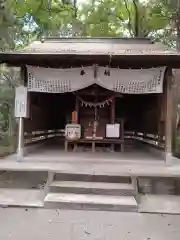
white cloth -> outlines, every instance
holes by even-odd
[[[91,85],[94,80],[94,71],[93,67],[79,68],[58,69],[34,67],[29,66],[27,67],[28,77],[28,91],[39,92],[59,93],[70,92],[85,88]],[[81,71],[83,71],[86,73],[83,75],[81,75]]]
[[[75,68],[63,69],[44,68],[27,66],[28,78],[28,91],[41,92],[58,93],[71,92],[79,90],[87,87],[93,84],[96,84],[101,86],[112,91],[129,94],[136,94],[159,93],[163,93],[163,80],[166,67],[153,68],[145,69],[125,69],[113,68],[97,67],[97,76],[95,79],[94,67]],[[109,70],[109,76],[105,73]]]
[[[111,68],[110,71],[110,76],[105,75],[104,72],[108,69],[104,67],[100,67],[99,69],[98,76],[98,81],[97,81],[99,85],[110,90],[117,92],[133,94],[155,93],[162,93],[163,91],[163,82],[165,70],[165,67],[160,68],[140,69],[123,69]]]

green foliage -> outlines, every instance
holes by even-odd
[[[0,68],[0,157],[2,154],[2,149],[5,150],[6,154],[10,149],[10,153],[15,146],[16,134],[16,122],[14,118],[14,99],[15,91],[14,93],[15,85],[18,83],[19,79],[19,73],[18,69],[14,68],[8,68],[4,65],[1,65]]]
[[[165,7],[162,3],[158,4],[160,0],[150,0],[146,2],[142,1],[122,0],[90,0],[83,3],[79,12],[78,17],[83,24],[83,30],[79,35],[88,36],[120,36],[143,37],[150,37],[156,40],[160,40],[167,44],[173,46],[173,40],[175,39],[170,39],[170,35],[172,35],[172,31],[168,31],[170,24],[170,18],[167,17],[167,11],[165,11]]]
[[[26,34],[29,31],[32,35],[38,37],[56,35],[60,30],[63,25],[67,25],[72,22],[72,20],[74,12],[74,8],[71,4],[63,3],[63,1],[55,0],[50,1],[44,0],[33,0],[29,1],[14,1],[14,3],[13,8],[16,9],[16,14],[17,18],[24,22],[26,30]]]
[[[11,9],[9,4],[10,2],[9,0],[5,1],[3,1],[1,0],[0,5],[0,49],[2,50],[9,49],[10,46],[11,48],[14,44],[12,37],[13,31],[11,33],[12,27],[13,29],[14,20],[14,16]]]
[[[23,1],[7,0],[4,8],[0,10],[2,13],[0,19],[0,27],[3,36],[8,36],[9,43],[14,44],[11,48],[15,47],[20,48],[28,44],[35,39],[37,39],[48,36],[74,35],[85,36],[120,36],[151,37],[172,45],[172,33],[169,29],[173,29],[170,23],[174,16],[173,13],[174,5],[165,0],[151,0],[147,1],[123,0],[87,0],[78,5],[76,0],[27,0]],[[11,37],[8,31],[12,30],[12,25],[17,34],[12,34],[14,31],[11,31]],[[8,41],[4,41],[3,47],[7,49]],[[5,28],[6,24],[8,24],[9,28]]]

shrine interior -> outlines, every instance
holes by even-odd
[[[157,136],[159,132],[159,124],[163,125],[163,122],[160,118],[160,110],[159,103],[162,98],[163,94],[120,94],[103,88],[97,85],[91,85],[91,86],[73,93],[58,93],[54,94],[49,93],[29,92],[29,118],[25,119],[24,130],[27,133],[35,131],[48,130],[56,130],[62,133],[56,139],[64,139],[63,134],[65,130],[65,126],[72,123],[72,114],[78,106],[78,122],[82,127],[82,134],[85,138],[89,138],[93,136],[93,123],[96,119],[97,122],[96,137],[100,139],[106,137],[106,124],[116,123],[123,124],[123,128],[125,139],[135,133]],[[57,147],[64,146],[63,140],[61,141],[57,141]],[[114,112],[113,114],[112,108],[114,108]],[[111,144],[106,144],[107,147]]]

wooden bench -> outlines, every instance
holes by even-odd
[[[88,143],[92,144],[92,152],[95,152],[96,150],[96,144],[111,144],[111,145],[114,150],[114,145],[120,145],[121,152],[124,152],[124,139],[113,139],[107,138],[99,139],[95,138],[97,139],[91,139],[83,138],[75,141],[73,140],[69,140],[65,139],[65,152],[69,151],[68,150],[68,147],[69,143],[74,145],[73,151],[76,151],[77,149],[78,144],[81,143]]]

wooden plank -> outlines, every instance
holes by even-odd
[[[65,140],[68,141],[70,143],[76,143],[74,142],[79,143],[93,143],[91,142],[100,143],[109,143],[109,144],[113,143],[117,144],[122,143],[124,143],[124,139],[80,139],[75,141],[73,140]]]

